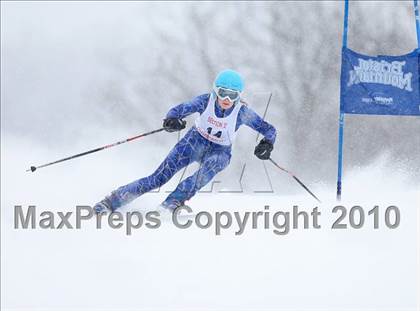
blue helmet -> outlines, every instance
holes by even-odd
[[[244,87],[244,82],[241,76],[236,71],[229,69],[220,72],[217,76],[214,82],[214,86],[217,87],[221,87],[240,92],[242,92]]]

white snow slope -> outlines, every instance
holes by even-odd
[[[302,224],[285,235],[275,235],[272,221],[266,230],[261,222],[256,230],[248,226],[242,235],[235,236],[236,224],[216,237],[213,226],[205,231],[194,226],[186,230],[178,229],[165,221],[159,229],[139,228],[128,237],[123,229],[95,229],[93,220],[85,224],[80,230],[14,229],[13,209],[15,205],[36,205],[38,214],[44,210],[72,212],[78,204],[92,204],[116,186],[152,171],[158,162],[142,159],[138,171],[130,171],[124,165],[126,155],[131,154],[131,161],[140,161],[138,153],[126,151],[132,147],[118,148],[86,158],[29,173],[24,172],[30,164],[48,161],[73,152],[75,147],[60,151],[39,149],[25,141],[20,141],[14,137],[2,137],[8,143],[2,147],[1,197],[1,262],[2,308],[6,310],[304,310],[416,310],[418,285],[418,231],[419,187],[409,183],[402,172],[391,171],[379,163],[359,171],[347,172],[344,177],[344,198],[341,204],[348,208],[354,205],[362,206],[366,214],[365,225],[360,229],[332,230],[331,226],[337,216],[330,211],[336,205],[333,186],[309,185],[323,200],[323,204],[317,204],[303,189],[298,196],[287,196],[279,188],[272,194],[200,194],[188,203],[197,211],[209,211],[212,215],[221,210],[242,212],[263,210],[265,204],[270,206],[271,217],[275,211],[291,211],[294,205],[309,212],[317,205],[321,212],[319,229],[303,229]],[[148,210],[157,205],[171,188],[174,183],[157,192],[141,197],[124,210]],[[401,223],[397,229],[388,229],[384,223],[385,207],[397,205],[401,213]],[[373,218],[366,213],[375,205],[380,205],[379,229],[373,229]]]

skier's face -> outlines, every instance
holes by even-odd
[[[233,106],[233,102],[232,102],[227,98],[223,99],[223,100],[219,98],[218,97],[217,101],[219,105],[222,109],[228,109],[232,107]]]

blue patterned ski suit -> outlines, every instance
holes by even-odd
[[[111,193],[110,197],[112,205],[112,209],[114,210],[147,192],[160,187],[170,180],[178,171],[184,168],[193,162],[199,162],[200,168],[192,175],[180,182],[177,187],[167,198],[164,202],[169,202],[175,200],[182,203],[195,195],[198,190],[199,190],[212,180],[214,176],[228,166],[231,156],[231,146],[226,146],[211,142],[202,136],[193,125],[187,133],[173,148],[165,159],[156,170],[153,174],[135,181],[119,188]],[[236,131],[243,123],[262,134],[268,140],[273,144],[276,137],[276,131],[274,127],[265,121],[246,105],[242,105],[237,118]],[[169,118],[183,118],[195,112],[202,114],[206,108],[208,103],[210,94],[205,94],[195,98],[190,101],[182,103],[170,110],[166,117]],[[223,111],[215,101],[215,115],[220,118],[227,116],[231,113],[234,107]]]

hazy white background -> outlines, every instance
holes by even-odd
[[[145,2],[1,2],[1,125],[2,307],[10,309],[160,309],[335,310],[340,309],[415,310],[418,268],[416,211],[419,207],[420,155],[420,120],[414,117],[346,116],[343,197],[345,206],[362,205],[367,211],[378,203],[382,208],[393,204],[399,206],[403,217],[399,229],[374,231],[367,220],[364,229],[334,232],[329,229],[332,219],[329,212],[334,205],[335,189],[340,56],[343,4],[336,2],[149,3]],[[208,91],[216,72],[227,67],[239,70],[246,78],[246,96],[252,108],[262,114],[271,91],[273,95],[267,118],[278,130],[278,139],[273,157],[296,173],[323,199],[322,229],[293,231],[287,236],[277,236],[266,230],[247,231],[242,237],[234,237],[231,231],[218,238],[210,231],[164,229],[156,231],[142,229],[127,238],[122,231],[85,229],[77,231],[33,231],[13,230],[13,205],[36,204],[40,210],[71,211],[78,204],[92,204],[116,187],[152,172],[177,140],[177,134],[162,133],[108,151],[40,170],[33,174],[24,172],[29,166],[50,161],[159,127],[166,112],[173,105]],[[269,190],[263,163],[251,155],[257,135],[244,127],[238,137],[231,166],[219,176],[216,189],[237,189],[240,172],[245,162],[244,194],[199,195],[189,202],[197,210],[259,210],[267,203],[274,209],[291,210],[294,203],[310,211],[316,204],[286,175],[267,165],[274,190],[273,194],[254,194],[253,190]],[[404,54],[416,48],[415,26],[411,1],[351,3],[349,38],[349,47],[363,53],[380,54]],[[155,207],[176,184],[178,175],[161,192],[145,195],[127,208],[140,210]]]

